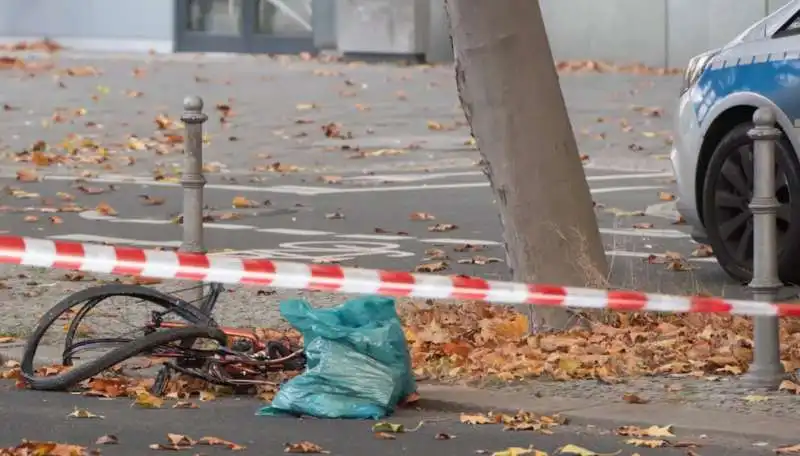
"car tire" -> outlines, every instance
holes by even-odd
[[[747,132],[754,127],[750,121],[734,127],[719,143],[713,153],[706,171],[703,189],[703,220],[709,242],[720,265],[731,277],[743,283],[752,281],[752,215],[746,207],[752,195],[752,171],[749,177],[743,172],[748,166],[752,170],[752,141]],[[787,284],[800,284],[800,164],[790,142],[784,136],[776,143],[776,160],[778,168],[776,197],[782,205],[778,222],[778,267],[781,280]],[[728,195],[740,186],[730,184],[738,179],[728,179],[735,172],[735,168],[741,171],[749,188],[749,195],[739,199],[740,209],[732,208],[732,200]],[[740,238],[750,243],[748,247],[734,244],[731,226],[739,224],[742,217],[748,220],[740,229]],[[749,147],[749,162],[744,158]],[[735,215],[737,210],[745,213]]]

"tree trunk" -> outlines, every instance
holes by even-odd
[[[456,78],[462,106],[482,155],[485,173],[490,181],[499,208],[508,262],[515,280],[533,283],[601,287],[606,284],[608,268],[589,189],[566,108],[546,33],[538,0],[446,0],[456,60]],[[562,329],[575,322],[563,308],[538,307],[531,313],[534,330]]]

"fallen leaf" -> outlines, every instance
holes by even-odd
[[[95,441],[95,444],[100,445],[111,445],[118,444],[119,442],[118,438],[114,435],[104,435],[100,437]]]
[[[462,413],[459,418],[461,423],[469,424],[474,425],[489,424],[493,424],[497,422],[485,415],[479,414],[468,414]]]
[[[437,433],[434,437],[435,440],[448,440],[456,438],[456,436],[451,434],[443,433]]]
[[[35,215],[27,215],[23,217],[23,221],[29,223],[33,223],[38,221],[39,219],[39,217]]]
[[[246,449],[246,447],[242,445],[237,444],[233,442],[222,439],[215,437],[203,437],[196,442],[197,445],[218,446],[222,446],[234,451],[240,451]]]
[[[258,202],[250,200],[245,197],[241,196],[235,196],[232,201],[232,206],[238,209],[259,207],[260,206]]]
[[[744,401],[751,403],[765,402],[770,400],[771,398],[767,396],[755,395],[748,395],[743,398]]]
[[[216,399],[216,395],[212,392],[210,391],[204,390],[199,392],[199,400],[202,401],[212,401]]]
[[[800,444],[797,444],[793,445],[788,445],[779,447],[774,450],[775,453],[780,454],[800,454]]]
[[[637,223],[633,224],[633,226],[634,229],[650,229],[654,228],[654,224],[652,223]]]
[[[372,426],[372,432],[378,433],[378,432],[401,433],[405,432],[405,428],[404,425],[387,422],[378,422]]]
[[[23,182],[35,182],[40,180],[38,173],[32,169],[21,169],[16,172],[16,180]]]
[[[143,195],[139,195],[140,199],[144,205],[151,206],[157,206],[165,204],[165,198],[159,197],[152,197],[148,195],[144,194]]]
[[[659,192],[659,199],[663,201],[672,201],[676,199],[675,195],[671,193],[667,192]]]
[[[409,218],[413,221],[428,221],[435,220],[435,216],[431,214],[423,212],[415,212],[410,214]]]
[[[791,381],[792,380],[783,380],[779,386],[779,391],[787,391],[792,392],[796,394],[800,394],[800,385]]]
[[[136,395],[135,399],[132,405],[137,406],[141,408],[161,408],[164,401],[160,398],[146,391],[139,391]]]
[[[458,260],[458,264],[467,264],[484,265],[503,262],[500,258],[495,258],[480,256],[476,256],[471,258]]]
[[[104,193],[106,191],[104,188],[96,187],[89,187],[81,185],[77,187],[78,190],[85,194],[95,195]]]
[[[33,441],[23,440],[22,443],[14,447],[6,449],[0,449],[0,453],[4,455],[23,456],[82,456],[86,455],[86,448],[78,445],[58,443],[54,442]]]
[[[69,418],[93,419],[103,419],[104,417],[100,415],[95,414],[85,409],[78,409],[76,408],[73,412],[68,415]]]
[[[641,428],[637,426],[623,426],[617,429],[616,433],[621,436],[644,437],[675,437],[672,433],[672,425],[660,426],[653,425],[647,428]]]
[[[386,432],[376,432],[373,434],[375,438],[383,440],[396,440],[396,435]]]
[[[439,272],[448,269],[448,264],[443,261],[438,262],[417,265],[415,268],[415,272],[427,272],[425,273]]]
[[[95,211],[102,215],[109,216],[114,216],[118,215],[117,211],[112,207],[108,204],[104,202],[102,202],[96,206]]]
[[[435,232],[445,232],[454,230],[458,228],[458,226],[454,224],[446,224],[441,223],[428,227],[428,231]]]
[[[339,211],[335,211],[337,212],[330,213],[326,213],[325,216],[326,219],[336,220],[340,220],[345,219],[345,214]]]
[[[318,108],[319,107],[315,104],[311,103],[302,103],[296,105],[296,110],[300,111],[304,111],[311,110]]]
[[[63,224],[64,222],[63,218],[62,218],[58,216],[51,216],[47,219],[53,224]]]
[[[341,176],[319,176],[318,180],[327,184],[341,184],[343,179]]]
[[[178,447],[189,447],[194,446],[196,442],[192,439],[185,435],[179,434],[167,433],[167,438],[171,445]]]
[[[668,446],[669,444],[667,441],[659,439],[629,439],[624,442],[627,444],[639,447],[654,448],[658,448]]]
[[[547,456],[547,453],[541,451],[535,450],[532,446],[527,448],[517,447],[510,447],[505,450],[503,450],[491,453],[494,456]]]
[[[302,441],[297,443],[285,443],[284,453],[291,453],[314,454],[327,454],[331,452],[325,450],[320,446],[314,443],[307,441]]]
[[[713,249],[710,245],[702,244],[696,248],[691,252],[691,256],[701,258],[709,257],[713,256]]]
[[[199,406],[193,402],[189,401],[179,401],[174,404],[172,408],[185,409],[194,409],[199,408]]]
[[[649,403],[649,400],[644,399],[639,396],[635,394],[629,393],[625,393],[623,396],[623,400],[628,403],[633,404],[645,404]]]
[[[572,444],[568,444],[556,450],[556,454],[568,454],[580,456],[614,456],[622,452],[620,450],[613,453],[598,453],[589,449]]]

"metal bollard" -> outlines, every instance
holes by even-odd
[[[203,123],[207,120],[208,116],[202,112],[203,102],[199,96],[190,96],[185,98],[183,102],[184,108],[181,118],[185,125],[184,152],[184,167],[181,179],[181,185],[183,189],[183,237],[180,250],[184,252],[205,253],[203,234],[203,191],[206,181],[203,175],[203,159],[202,155],[203,141]],[[189,300],[200,306],[204,293],[204,287],[200,286]]]
[[[776,229],[776,211],[780,207],[775,197],[775,144],[782,135],[782,131],[775,127],[776,117],[771,109],[762,107],[755,112],[753,119],[755,127],[747,133],[754,143],[754,173],[753,196],[749,206],[752,212],[754,226],[753,237],[753,278],[749,285],[753,292],[754,300],[766,302],[775,302],[779,290],[783,285],[778,276],[778,255]],[[749,386],[764,388],[777,388],[784,377],[784,369],[780,360],[779,321],[778,317],[754,317],[754,338],[755,342],[754,359],[744,379]]]

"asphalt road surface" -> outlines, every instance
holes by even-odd
[[[477,168],[452,168],[441,172],[344,174],[333,180],[318,174],[292,173],[262,177],[210,175],[204,198],[210,221],[205,223],[206,245],[210,251],[233,255],[307,262],[338,262],[342,265],[411,271],[420,265],[445,261],[448,267],[442,273],[470,274],[495,279],[507,279],[499,220],[488,183]],[[74,177],[52,175],[37,182],[1,181],[8,189],[0,199],[0,216],[4,230],[12,234],[87,242],[104,242],[151,247],[179,247],[183,229],[175,220],[182,210],[182,188],[174,182],[116,176],[76,181]],[[615,286],[675,293],[713,292],[734,295],[744,293],[740,286],[727,279],[712,258],[692,257],[692,253],[698,246],[689,238],[689,226],[675,223],[677,217],[670,201],[663,201],[662,193],[671,194],[673,185],[670,173],[585,169],[597,207],[596,211],[613,272],[612,282]],[[678,272],[652,260],[652,255],[661,256],[675,251],[685,258],[686,267]],[[47,213],[48,208],[77,204],[81,212]],[[425,213],[436,218],[431,220],[411,220],[412,213]],[[457,226],[449,231],[430,231],[437,224]],[[252,207],[234,208],[234,200],[245,201]],[[480,248],[464,250],[465,244]]]
[[[0,446],[17,445],[22,439],[53,441],[101,449],[103,455],[137,455],[160,452],[149,449],[150,444],[167,443],[167,433],[183,434],[196,440],[209,435],[248,447],[236,454],[283,454],[285,444],[309,441],[320,446],[332,456],[421,455],[459,456],[492,453],[512,447],[532,447],[551,454],[568,444],[577,445],[601,454],[678,456],[687,454],[687,448],[640,448],[625,443],[625,438],[593,426],[572,426],[556,427],[553,435],[530,432],[504,432],[501,426],[490,425],[476,426],[462,424],[456,414],[430,411],[401,411],[387,421],[413,428],[422,420],[426,420],[417,432],[398,435],[396,440],[375,439],[371,431],[372,421],[303,419],[256,417],[255,412],[263,403],[250,399],[224,399],[200,403],[197,409],[172,409],[168,403],[163,409],[143,409],[131,407],[128,399],[103,400],[66,394],[10,390],[2,393],[0,413],[5,419],[0,435]],[[675,440],[692,441],[702,446],[691,450],[704,456],[727,456],[772,454],[772,446],[756,447],[753,443],[710,436],[706,438],[679,435]],[[190,454],[231,454],[229,449],[216,447],[196,446],[183,452]],[[67,418],[77,407],[104,417],[100,419]],[[116,436],[119,443],[115,445],[95,445],[96,439],[106,435]],[[437,433],[455,437],[447,440],[436,440]]]

